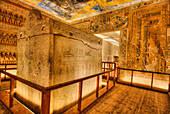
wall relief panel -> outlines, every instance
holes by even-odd
[[[129,27],[130,33],[134,33],[129,35],[128,42],[128,49],[127,66],[125,67],[143,70],[148,70],[162,72],[166,72],[166,59],[167,39],[166,34],[168,15],[167,10],[168,12],[168,4],[164,4],[156,7],[148,8],[147,7],[140,10],[134,11],[129,15],[131,15],[129,21],[130,22]]]
[[[12,52],[0,51],[0,64],[16,64],[17,60],[17,57],[16,52]]]
[[[9,11],[5,9],[0,8],[0,22],[1,22],[13,25],[18,26],[23,26],[23,25],[25,22],[25,16],[24,16],[12,11]]]
[[[9,31],[0,29],[0,44],[14,45],[16,46],[17,44],[17,32]]]

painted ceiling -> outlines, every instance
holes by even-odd
[[[106,11],[114,9],[128,6],[133,4],[138,3],[142,1],[149,1],[147,0],[20,0],[22,1],[33,6],[59,18],[67,21],[71,21],[88,17],[88,16],[92,16],[103,12]]]

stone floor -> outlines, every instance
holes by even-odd
[[[170,114],[170,96],[168,96],[168,94],[144,89],[120,84],[116,84],[116,86],[100,99],[93,105],[91,106],[86,110],[82,113],[93,114]]]
[[[12,114],[2,103],[0,100],[0,114]]]

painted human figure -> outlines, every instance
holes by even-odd
[[[7,13],[8,12],[4,10],[3,13],[2,21],[6,22]]]
[[[2,41],[2,31],[0,31],[0,44]]]
[[[0,55],[0,63],[3,63],[4,61],[4,52],[1,52]]]
[[[13,15],[11,11],[9,14],[8,22],[11,23],[12,23],[12,19]]]
[[[14,17],[14,24],[17,25],[18,18],[18,14],[15,14]]]
[[[5,54],[5,61],[8,62],[9,60],[9,53],[7,51]]]
[[[17,60],[16,53],[13,53],[13,58],[15,62]]]
[[[22,14],[19,18],[19,26],[21,26],[23,21],[23,17]]]
[[[17,44],[17,35],[14,35],[14,44]]]
[[[3,33],[2,31],[1,39],[1,43],[4,43],[5,37],[4,31]]]
[[[5,43],[9,43],[9,35],[8,32],[5,36],[5,41],[6,39]]]
[[[9,52],[9,57],[10,63],[13,59],[12,54],[13,53]]]
[[[2,21],[2,16],[3,12],[2,14],[2,9],[0,7],[0,21]]]
[[[10,42],[9,40],[10,44],[13,44],[14,43],[13,38],[13,34],[12,34],[8,37],[10,37]]]

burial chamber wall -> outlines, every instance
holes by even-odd
[[[25,17],[27,14],[29,12],[21,7],[19,7],[10,3],[13,3],[8,1],[2,0],[0,2],[0,64],[10,64],[17,63],[17,40],[18,36],[17,33],[19,28],[22,27],[25,22]]]
[[[168,49],[169,41],[168,33],[169,27],[169,1],[167,0],[151,0],[149,1],[145,1],[128,7],[122,8],[104,13],[93,17],[87,18],[73,22],[72,25],[73,26],[84,31],[88,33],[97,33],[99,34],[105,32],[117,31],[121,31],[122,32],[121,37],[119,41],[120,47],[119,53],[120,59],[119,63],[121,67],[127,68],[131,68],[143,70],[146,70],[162,72],[167,72],[169,67],[169,53]]]
[[[168,0],[151,0],[149,1],[144,1],[138,4],[135,4],[131,6],[112,11],[107,12],[94,17],[88,18],[72,23],[72,25],[86,32],[91,33],[99,33],[115,31],[119,30],[122,33],[120,37],[119,44],[119,66],[124,68],[128,68],[142,70],[161,72],[170,72],[170,57],[169,44],[170,46],[169,37],[169,30],[170,18],[169,14],[170,8],[169,4],[170,4]],[[135,73],[134,71],[134,83],[140,82],[142,84],[150,86],[151,84],[151,74]],[[161,77],[160,75],[155,75],[154,73],[155,77],[153,82],[153,86],[168,90],[168,76]],[[129,72],[121,71],[120,77],[120,81],[124,81],[129,82],[131,81],[131,71]]]
[[[168,49],[169,41],[167,34],[168,33],[169,19],[169,2],[161,2],[163,3],[151,5],[140,9],[132,10],[129,15],[129,24],[127,30],[128,31],[124,30],[121,38],[119,44],[120,42],[120,49],[119,53],[120,57],[120,67],[127,68],[143,70],[161,72],[169,72],[168,63],[169,65],[169,53]],[[138,83],[146,86],[150,86],[151,84],[151,79],[152,75],[148,73],[142,73],[134,72],[133,84],[134,83]],[[153,87],[155,87],[167,90],[168,86],[169,80],[167,75],[160,75],[154,74],[153,85]],[[131,80],[131,72],[129,71],[121,71],[120,74],[120,81],[130,82]]]

